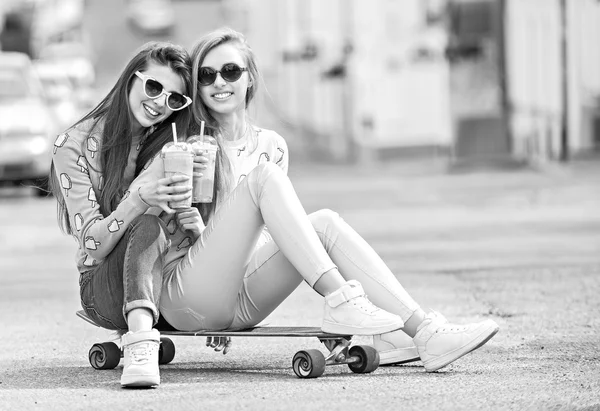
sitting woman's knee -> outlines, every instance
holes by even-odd
[[[146,236],[153,239],[162,239],[167,240],[166,232],[166,228],[164,223],[161,219],[154,215],[144,214],[135,218],[130,225],[130,229],[138,233],[142,233]]]
[[[270,162],[265,162],[257,166],[249,173],[248,177],[252,176],[253,177],[262,180],[275,176],[285,176],[285,174],[281,168],[274,163]]]
[[[275,182],[276,185],[280,185],[291,184],[288,177],[282,169],[274,163],[270,162],[266,162],[257,166],[248,174],[247,179],[248,184],[251,189],[253,188],[257,191],[252,191],[259,196],[262,188],[264,188],[267,182]]]
[[[324,228],[336,223],[340,221],[341,218],[338,213],[329,209],[322,209],[317,211],[310,214],[309,218],[315,229]]]

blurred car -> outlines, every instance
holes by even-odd
[[[175,14],[172,2],[171,0],[128,0],[127,5],[127,18],[130,24],[145,34],[152,35],[163,34],[167,34],[171,32],[175,25]]]
[[[26,184],[45,186],[44,181],[49,173],[53,143],[59,131],[59,127],[48,104],[40,81],[36,73],[31,60],[26,54],[18,52],[0,52],[0,183],[4,184],[8,183],[17,185]],[[44,191],[36,190],[38,195],[46,195]]]
[[[54,64],[59,64],[71,80],[75,88],[93,87],[95,82],[96,74],[90,47],[81,42],[75,41],[65,41],[61,42],[51,43],[42,48],[39,53],[38,59],[53,63]]]
[[[96,77],[96,73],[94,63],[94,58],[90,46],[83,42],[77,41],[62,41],[64,42],[50,43],[41,49],[37,60],[40,65],[45,64],[60,68],[68,77],[75,91],[78,104],[84,108],[89,108],[93,106],[97,103],[97,98],[95,89]]]
[[[34,62],[35,69],[44,89],[47,100],[54,111],[55,117],[59,123],[61,129],[66,129],[76,121],[83,113],[82,105],[79,100],[78,94],[62,65],[40,60]]]

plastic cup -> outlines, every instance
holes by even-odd
[[[210,203],[213,201],[214,181],[215,174],[216,156],[218,150],[218,146],[216,140],[209,136],[191,136],[186,141],[192,148],[195,154],[202,154],[208,158],[208,163],[206,163],[206,169],[198,173],[194,172],[193,181],[193,185],[192,202],[197,203]]]
[[[170,177],[176,175],[185,175],[191,178],[193,173],[193,163],[194,155],[190,146],[186,143],[180,142],[176,144],[172,142],[169,142],[162,148],[161,155],[164,165],[164,173],[165,177]],[[169,206],[174,209],[185,208],[190,208],[193,200],[190,198],[180,201],[173,201],[169,203]],[[181,182],[173,183],[173,185],[178,186],[188,185],[189,183],[185,181]]]

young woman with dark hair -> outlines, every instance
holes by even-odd
[[[108,94],[93,110],[56,139],[49,183],[58,204],[59,223],[64,232],[75,237],[79,245],[76,260],[80,275],[81,303],[88,316],[99,325],[108,329],[127,331],[122,337],[124,367],[121,382],[123,386],[157,386],[160,381],[158,365],[159,332],[152,327],[158,322],[164,260],[170,250],[168,229],[164,220],[147,211],[154,208],[164,211],[163,215],[185,219],[169,207],[169,201],[181,201],[191,196],[191,184],[176,186],[171,184],[187,180],[185,176],[144,180],[139,177],[151,165],[163,146],[172,139],[171,122],[184,131],[190,123],[191,85],[190,57],[186,50],[177,45],[156,42],[145,44],[129,62]],[[200,219],[198,209],[185,210],[188,219]]]

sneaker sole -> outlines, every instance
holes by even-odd
[[[367,329],[363,327],[357,327],[349,325],[346,325],[324,321],[321,330],[326,333],[344,335],[370,336],[375,335],[382,334],[398,330],[405,325],[401,323],[397,325],[387,326],[382,326],[378,328],[371,328]]]
[[[474,339],[464,346],[453,351],[443,356],[428,362],[424,362],[424,366],[427,372],[433,372],[438,370],[455,361],[465,355],[481,347],[495,335],[499,331],[499,327],[495,322],[491,329],[486,329]]]
[[[398,365],[417,361],[421,360],[416,347],[407,348],[395,349],[383,351],[379,351],[380,359],[380,366],[387,366]]]
[[[146,376],[142,376],[134,375],[136,376],[121,377],[121,387],[147,387],[158,386],[160,383],[160,375]]]

